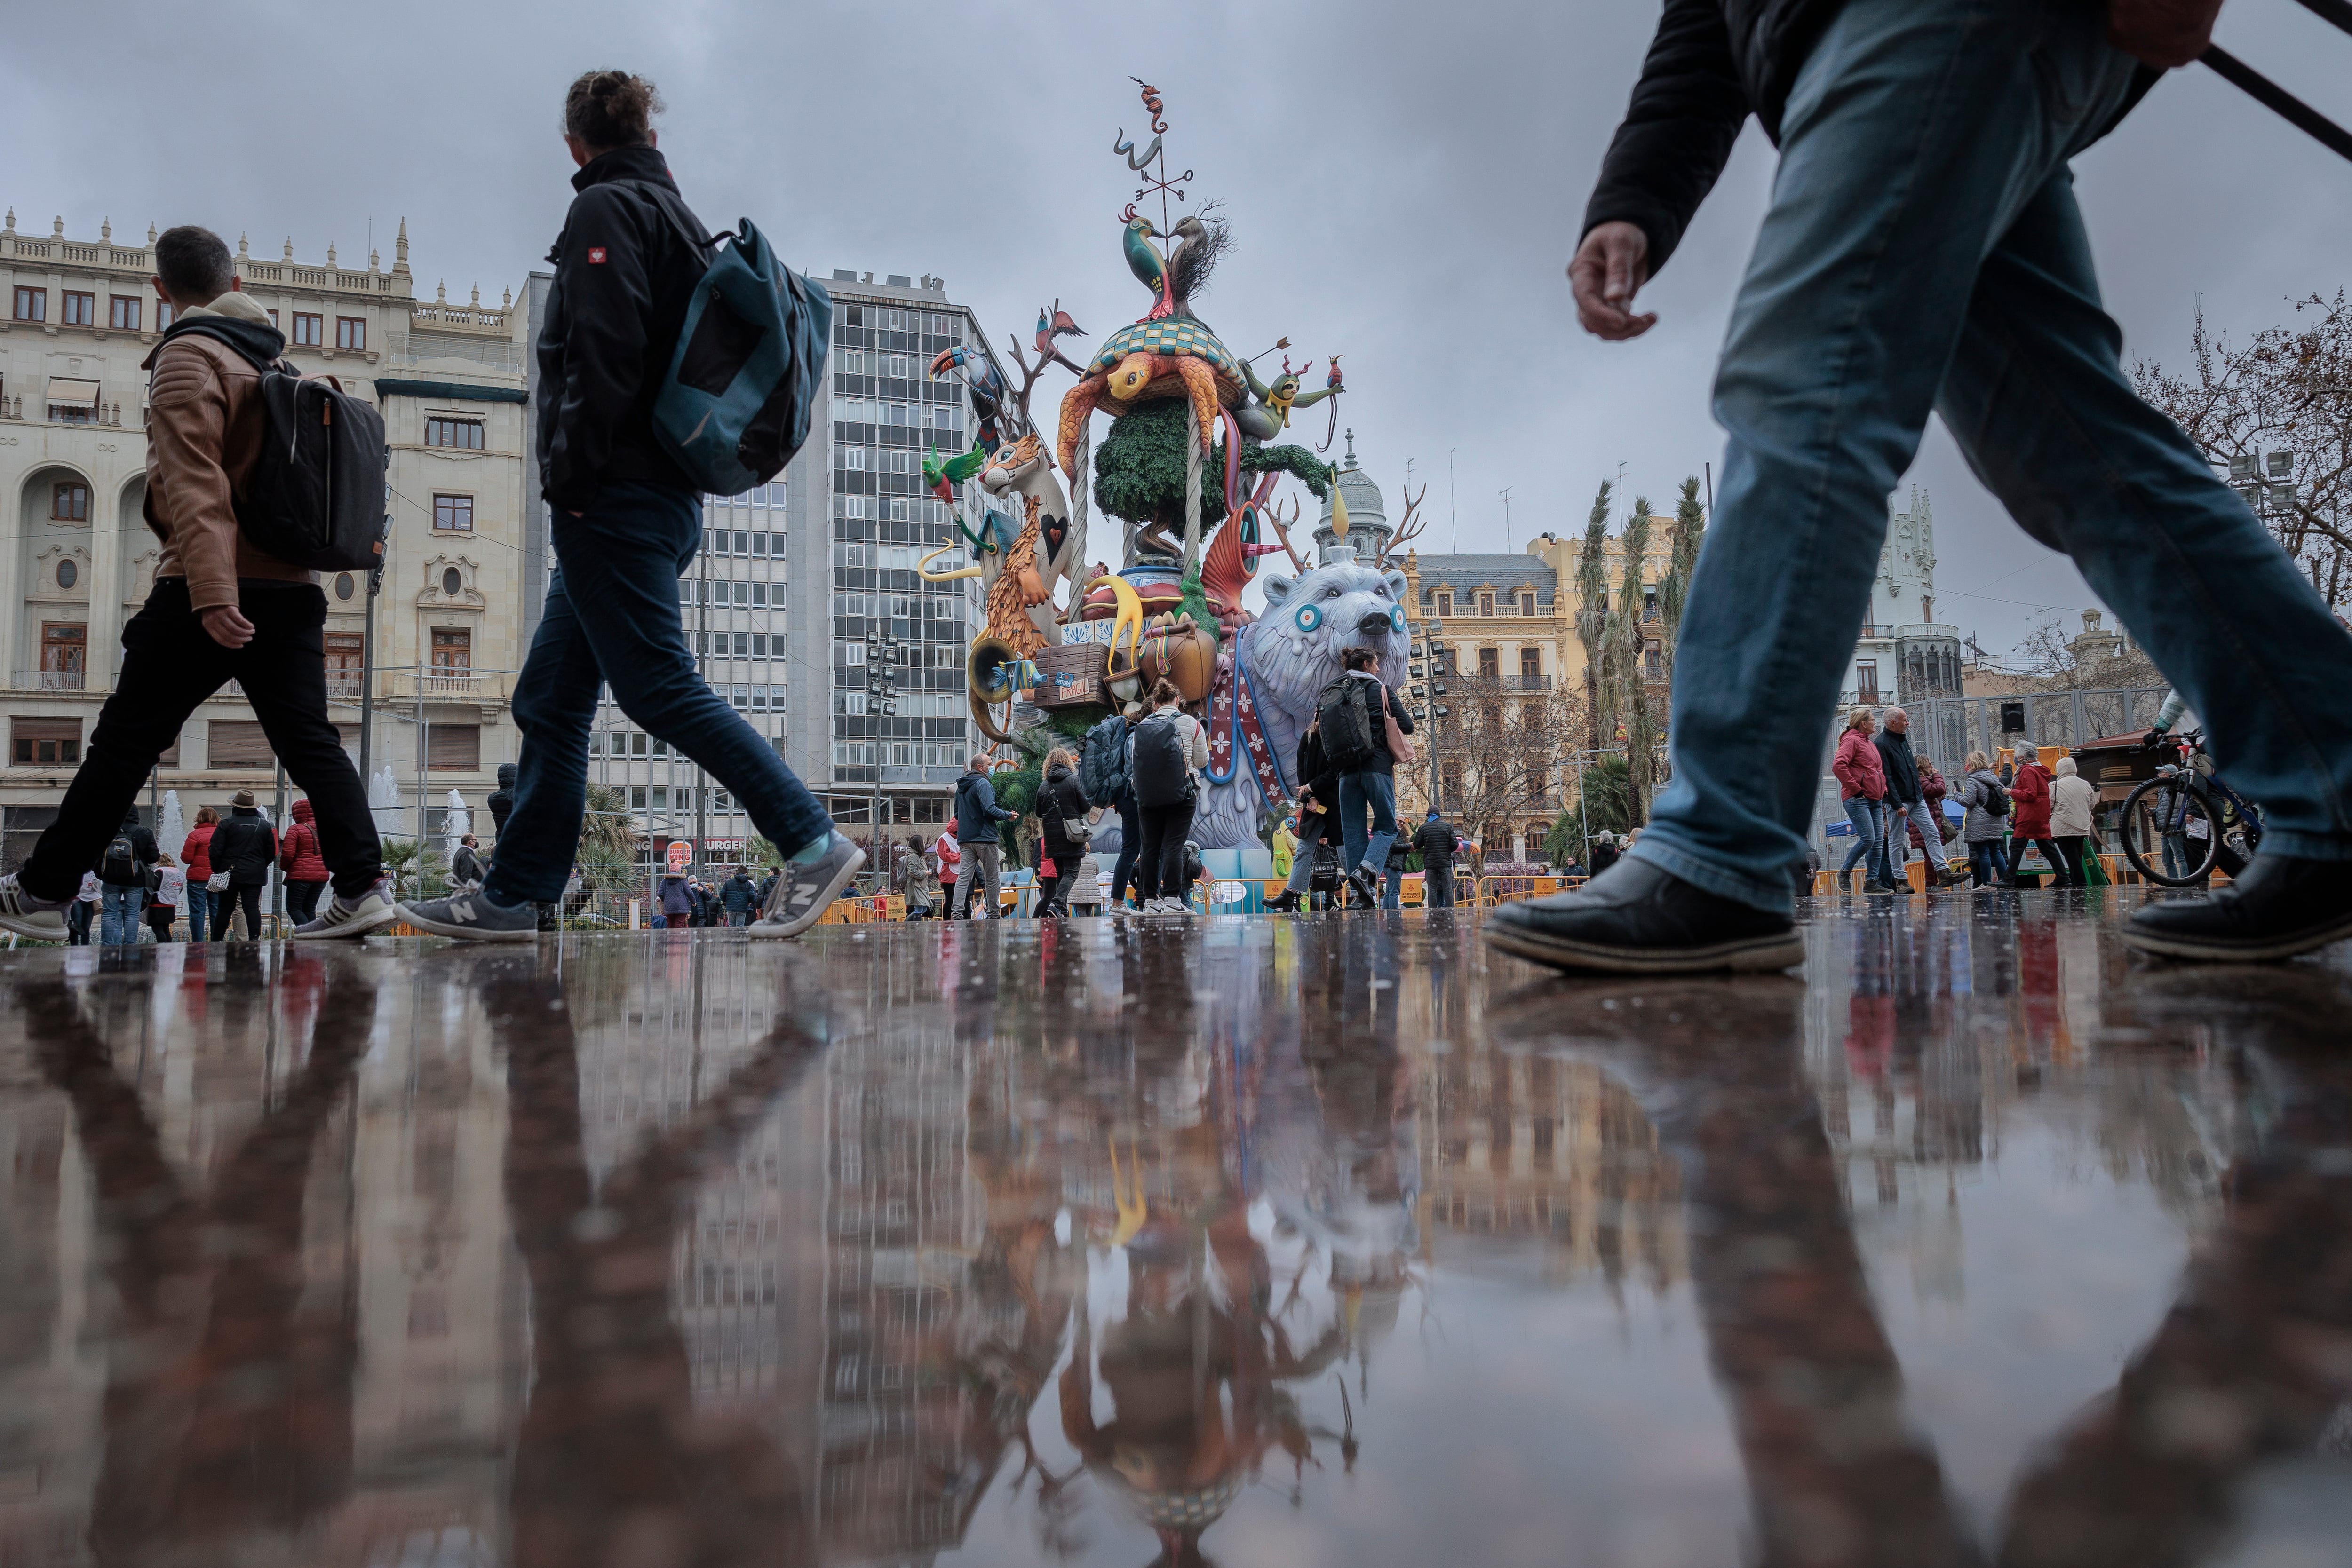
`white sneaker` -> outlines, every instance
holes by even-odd
[[[0,928],[34,940],[65,942],[68,933],[63,914],[69,900],[52,903],[36,898],[21,888],[16,873],[0,876]]]
[[[356,939],[394,921],[400,915],[390,877],[381,877],[357,898],[347,901],[340,895],[331,896],[325,909],[315,919],[297,926],[289,940]]]

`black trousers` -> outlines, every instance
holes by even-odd
[[[2057,842],[2051,838],[2035,838],[2014,837],[2011,840],[2007,858],[2007,869],[2010,880],[2015,882],[2020,863],[2029,844],[2039,846],[2044,858],[2053,868],[2053,886],[2063,887],[2080,882],[2081,870],[2071,857],[2062,852]]]
[[[266,883],[235,884],[216,895],[215,903],[215,925],[211,935],[215,940],[238,940],[238,934],[232,922],[235,912],[241,909],[244,915],[242,939],[257,941],[262,934],[263,901]]]
[[[316,918],[317,906],[327,883],[312,882],[297,882],[289,880],[284,883],[288,918],[294,925],[307,924]]]
[[[1121,847],[1115,860],[1109,896],[1114,904],[1124,903],[1129,886],[1133,883],[1141,851],[1142,835],[1140,813],[1130,787],[1120,791],[1116,806],[1122,831]]]
[[[1045,859],[1042,862],[1039,878],[1040,899],[1034,914],[1040,918],[1066,915],[1072,885],[1084,859],[1083,853]]]
[[[1141,900],[1182,896],[1186,890],[1183,873],[1185,840],[1195,813],[1196,800],[1188,800],[1166,806],[1139,806],[1141,847],[1137,868],[1138,894]]]
[[[172,933],[177,912],[174,906],[164,904],[150,904],[145,913],[144,918],[157,943],[165,943],[173,940]]]
[[[143,608],[123,627],[123,663],[113,692],[101,709],[82,762],[60,805],[58,821],[45,831],[22,872],[22,885],[40,898],[68,898],[132,809],[159,757],[174,744],[197,706],[232,679],[240,683],[268,742],[294,785],[311,800],[321,851],[339,893],[356,897],[381,875],[381,846],[356,769],[328,716],[323,660],[324,595],[316,585],[239,579],[240,609],[256,632],[244,648],[226,649],[210,637],[191,608],[184,579],[161,578]]]

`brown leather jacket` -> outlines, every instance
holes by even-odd
[[[313,582],[315,576],[254,549],[237,528],[232,497],[244,493],[259,455],[266,426],[257,371],[219,340],[186,333],[162,345],[142,366],[152,370],[150,395],[145,521],[162,541],[156,576],[186,578],[193,610],[238,604],[237,578]],[[204,309],[251,318],[261,310],[241,293],[231,293]]]

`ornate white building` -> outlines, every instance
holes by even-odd
[[[1930,697],[1960,695],[1958,628],[1936,621],[1934,571],[1937,564],[1929,497],[1914,486],[1907,511],[1892,511],[1866,621],[1861,630],[1840,705],[1907,703]]]
[[[240,235],[235,267],[243,289],[272,314],[295,363],[383,409],[390,450],[391,538],[369,646],[368,581],[351,573],[327,578],[326,651],[332,716],[359,756],[363,665],[374,669],[370,766],[395,773],[404,831],[436,831],[452,788],[480,813],[498,764],[517,754],[507,703],[523,653],[527,426],[525,312],[500,305],[415,299],[404,222],[388,271],[372,251],[364,267],[341,267],[331,244],[323,265],[255,256]],[[0,552],[0,646],[5,646],[6,752],[0,789],[6,831],[0,861],[13,868],[53,816],[119,669],[121,628],[149,594],[159,543],[144,524],[146,360],[169,321],[151,282],[152,234],[119,243],[103,223],[95,240],[68,239],[60,217],[44,237],[18,232],[12,210],[0,225],[0,496],[14,503],[13,542]],[[159,765],[154,791],[177,790],[187,816],[245,788],[273,797],[276,759],[234,684],[201,707]]]

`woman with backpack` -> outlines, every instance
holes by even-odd
[[[1338,819],[1344,849],[1342,872],[1362,907],[1377,907],[1389,849],[1397,836],[1393,774],[1396,762],[1414,760],[1407,737],[1413,732],[1413,719],[1378,674],[1379,654],[1371,648],[1349,648],[1343,654],[1343,672],[1318,695],[1317,716],[1326,753],[1339,778]]]
[[[1136,800],[1140,828],[1138,887],[1141,913],[1182,915],[1190,911],[1184,901],[1183,850],[1200,794],[1199,774],[1211,760],[1204,726],[1181,708],[1180,692],[1164,677],[1154,684],[1147,700],[1150,710],[1129,735],[1128,776]]]
[[[1066,915],[1069,894],[1099,811],[1091,811],[1078,777],[1076,756],[1066,747],[1050,750],[1045,761],[1044,779],[1034,807],[1041,822],[1040,897],[1035,915],[1043,919]]]
[[[1977,749],[1967,754],[1960,800],[1966,809],[1963,835],[1969,850],[1976,888],[2010,885],[2002,845],[2010,810],[2008,796],[1986,753]]]

